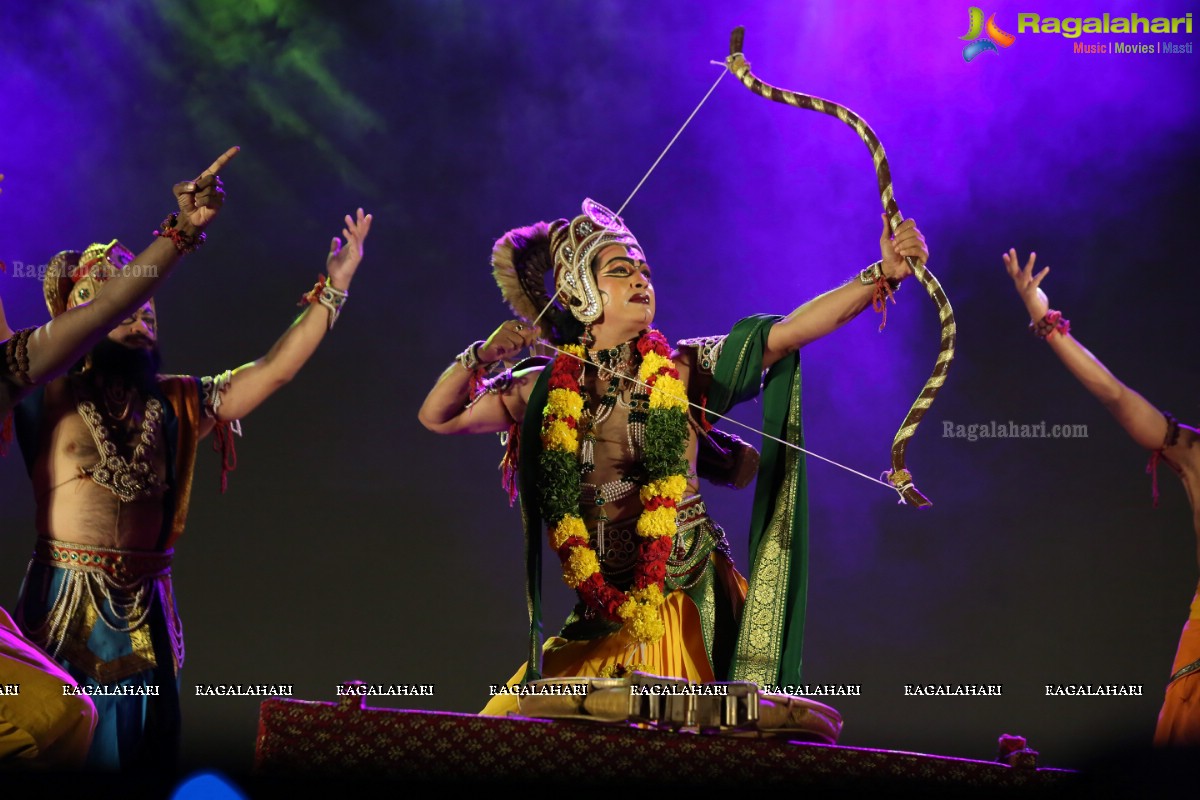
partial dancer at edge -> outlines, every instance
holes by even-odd
[[[1024,269],[1020,266],[1015,249],[1001,257],[1031,318],[1030,329],[1045,341],[1067,368],[1112,414],[1134,441],[1151,452],[1150,471],[1154,470],[1161,459],[1182,479],[1193,513],[1193,523],[1200,558],[1200,430],[1180,423],[1171,414],[1159,410],[1141,395],[1121,382],[1071,334],[1069,322],[1059,311],[1050,309],[1047,296],[1039,286],[1050,270],[1047,266],[1034,275],[1036,253],[1031,253]],[[1154,736],[1154,745],[1200,747],[1200,589],[1199,585],[1192,601],[1189,617],[1183,628]]]

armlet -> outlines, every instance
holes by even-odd
[[[726,335],[679,340],[676,348],[690,347],[695,348],[697,354],[696,365],[699,370],[707,374],[712,374],[726,339]]]
[[[223,394],[228,390],[233,372],[228,370],[215,376],[200,378],[202,396],[201,401],[202,412],[206,417],[216,420],[218,411],[222,402]]]
[[[14,332],[5,344],[3,370],[0,374],[0,379],[7,378],[12,381],[19,387],[27,387],[32,386],[33,382],[28,374],[29,364],[27,349],[29,339],[37,328],[31,327]]]

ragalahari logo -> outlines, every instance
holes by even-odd
[[[969,62],[983,52],[999,52],[997,45],[1006,48],[1012,45],[1016,37],[1004,31],[997,26],[994,20],[995,14],[990,15],[987,19],[985,27],[983,11],[977,7],[969,7],[969,29],[966,35],[959,38],[971,42],[963,48],[964,61]],[[977,38],[986,31],[986,38]]]

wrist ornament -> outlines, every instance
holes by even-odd
[[[180,228],[179,212],[172,212],[163,220],[158,229],[153,232],[154,236],[170,239],[176,249],[181,255],[191,253],[198,249],[206,241],[206,232],[193,230],[187,231]]]
[[[900,287],[900,279],[888,278],[883,269],[883,261],[878,261],[861,271],[858,276],[859,283],[866,286],[873,286],[872,303],[873,310],[882,314],[879,330],[883,330],[886,324],[886,304],[889,299],[895,304],[894,294]]]
[[[869,266],[859,273],[859,283],[869,286],[873,285],[877,286],[881,282],[886,283],[888,288],[893,293],[899,290],[901,283],[901,279],[889,278],[884,271],[882,259]]]
[[[479,349],[487,343],[483,340],[479,340],[469,345],[466,349],[455,357],[458,362],[467,372],[474,372],[483,368],[489,365],[482,362],[479,356]]]
[[[489,387],[488,373],[490,367],[496,362],[483,362],[479,354],[480,350],[487,343],[481,339],[469,345],[465,350],[455,358],[458,362],[469,375],[466,408],[470,409],[486,391],[498,392],[503,390],[507,385],[493,389]],[[509,381],[511,384],[511,372]]]
[[[1064,336],[1070,332],[1070,321],[1065,319],[1060,311],[1049,309],[1044,317],[1036,322],[1030,322],[1029,329],[1037,337],[1048,340],[1049,336],[1056,330]]]
[[[338,289],[331,284],[325,275],[319,275],[317,281],[312,290],[302,296],[299,305],[308,305],[315,303],[325,307],[329,312],[327,329],[332,330],[348,298],[348,291]]]

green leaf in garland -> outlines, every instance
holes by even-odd
[[[552,526],[558,523],[564,516],[577,513],[580,500],[580,484],[576,454],[560,450],[544,450],[540,456],[542,479],[539,483],[542,513],[545,520]]]
[[[652,409],[648,415],[645,431],[645,444],[643,450],[643,460],[650,479],[657,480],[673,475],[684,474],[688,471],[688,464],[683,455],[688,434],[687,417],[680,409]]]

